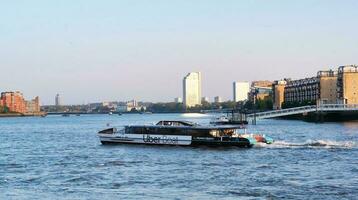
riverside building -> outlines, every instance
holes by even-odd
[[[1,93],[0,102],[0,106],[8,108],[8,112],[21,113],[23,114],[28,113],[40,113],[39,97],[35,97],[33,100],[27,101],[24,98],[22,93],[18,91],[14,92],[3,92]]]
[[[201,73],[199,72],[191,72],[184,77],[183,82],[183,100],[185,107],[193,107],[197,105],[201,105]]]
[[[344,104],[358,104],[358,66],[356,65],[350,65],[348,66],[343,66],[339,67],[338,71],[337,88],[337,96],[339,103]]]
[[[358,104],[358,66],[352,65],[338,67],[337,71],[332,70],[324,71],[319,71],[315,77],[296,80],[285,79],[285,81],[276,81],[273,85],[273,91],[274,109],[281,109],[283,104],[286,107],[294,107],[304,105],[334,104]]]

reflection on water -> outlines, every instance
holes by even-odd
[[[358,120],[355,121],[343,122],[342,121],[342,125],[347,128],[352,128],[357,129],[357,134],[358,132]]]
[[[181,117],[186,118],[203,118],[211,116],[207,114],[195,113],[184,113],[180,115]]]

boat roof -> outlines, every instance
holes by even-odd
[[[169,121],[165,120],[167,121],[160,121],[155,125],[130,125],[125,127],[145,128],[172,128],[191,129],[199,129],[212,130],[216,130],[221,129],[219,130],[232,129],[241,129],[245,128],[243,126],[235,125],[205,125],[205,126],[195,123],[188,121]]]

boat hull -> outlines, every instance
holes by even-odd
[[[99,134],[100,142],[105,145],[108,144],[135,144],[158,145],[162,145],[185,146],[232,146],[246,148],[252,147],[253,143],[249,139],[245,138],[212,138],[202,139],[192,138],[192,136],[176,135],[166,135],[132,134]]]
[[[118,143],[133,144],[137,144],[168,145],[175,145],[175,146],[179,145],[186,146],[191,145],[192,141],[192,137],[190,136],[174,135],[164,135],[142,134],[114,134],[110,135],[106,134],[99,134],[99,137],[102,144],[113,144]]]

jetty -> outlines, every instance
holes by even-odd
[[[257,120],[264,119],[276,118],[280,117],[297,116],[299,115],[304,116],[315,116],[315,121],[320,122],[325,122],[325,116],[328,116],[337,118],[341,117],[346,118],[343,116],[350,116],[350,119],[358,119],[358,104],[322,104],[320,105],[314,105],[298,107],[276,110],[246,114],[245,116],[246,120],[255,124]]]

